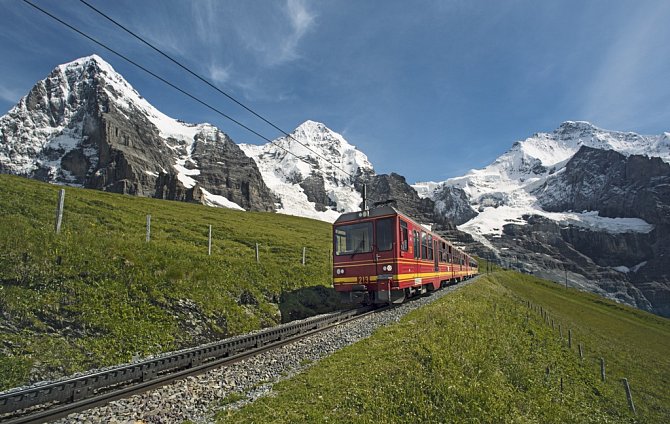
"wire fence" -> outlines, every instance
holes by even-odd
[[[562,324],[555,320],[543,306],[536,305],[526,299],[524,302],[529,311],[537,313],[540,317],[545,325],[551,326],[552,331],[558,331],[559,341],[568,347],[568,349],[578,354],[579,359],[582,364],[585,360],[585,353],[586,346],[581,342],[576,343],[577,349],[573,348],[577,339],[571,327],[567,329],[566,337],[565,338]],[[631,412],[636,416],[636,410],[630,386],[627,378],[624,377],[620,379],[627,400],[628,406]],[[591,358],[598,368],[599,373],[594,373],[594,375],[599,375],[601,382],[605,383],[607,379],[605,358],[599,357],[597,358]],[[563,377],[559,376],[560,391],[563,392],[564,384]],[[548,379],[551,374],[551,369],[548,365],[545,370],[546,376]],[[528,313],[525,320],[530,318]]]
[[[332,264],[332,247],[326,251],[315,249],[310,249],[306,246],[288,249],[283,246],[275,246],[265,243],[253,242],[252,246],[254,253],[254,258],[256,263],[260,263],[271,254],[280,255],[284,257],[295,257],[297,262],[302,266],[306,266],[312,261],[319,262],[325,258],[329,268]],[[61,189],[58,196],[55,218],[54,228],[57,235],[61,233],[64,212],[65,190]],[[151,243],[152,239],[152,215],[147,213],[145,221],[145,243]],[[207,240],[206,249],[208,257],[212,255],[213,237],[213,226],[208,224],[207,231]]]

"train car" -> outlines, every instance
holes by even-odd
[[[471,277],[478,273],[477,262],[471,257],[431,231],[389,205],[368,210],[343,214],[333,224],[333,279],[335,290],[339,292],[343,301],[347,303],[381,304],[400,303],[412,295],[422,294]]]

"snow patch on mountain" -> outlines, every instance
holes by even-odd
[[[225,197],[220,195],[216,195],[211,193],[205,189],[201,188],[202,193],[203,203],[208,206],[222,207],[226,208],[239,210],[244,211],[245,209],[240,206],[236,203],[231,201]]]
[[[508,206],[501,206],[497,208],[487,208],[476,217],[464,224],[459,226],[460,230],[471,233],[494,236],[502,236],[504,225],[511,224],[523,225],[527,222],[521,217],[525,215],[540,215],[566,226],[570,225],[597,231],[605,231],[613,234],[631,232],[648,233],[653,230],[654,226],[639,218],[613,218],[600,216],[598,211],[585,211],[581,213],[571,212],[547,212],[540,209]]]
[[[239,144],[242,150],[256,161],[265,183],[280,199],[282,204],[278,205],[278,212],[287,214],[307,217],[332,222],[343,212],[359,210],[362,197],[354,187],[354,177],[362,173],[375,173],[366,155],[347,142],[341,135],[331,130],[323,124],[308,120],[295,129],[288,137],[282,137],[262,146],[246,144]],[[301,183],[312,176],[321,176],[323,180],[323,189],[326,198],[318,199],[319,203],[329,205],[324,211],[317,210],[317,202],[309,199]]]

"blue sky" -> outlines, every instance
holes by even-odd
[[[670,130],[670,0],[607,0],[409,1],[193,0],[127,0],[90,2],[151,41],[288,131],[308,119],[323,122],[366,153],[378,172],[399,172],[411,182],[446,179],[486,165],[509,148],[513,142],[541,131],[552,131],[564,120],[586,120],[607,129],[656,134]],[[17,0],[0,0],[0,114],[8,110],[57,64],[94,53],[104,58],[155,106],[167,114],[188,122],[212,122],[240,142],[259,144],[263,141],[239,128]],[[272,139],[280,135],[95,14],[77,0],[33,1],[213,104]]]

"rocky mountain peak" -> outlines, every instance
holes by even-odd
[[[566,121],[561,123],[554,133],[559,134],[565,134],[584,133],[595,132],[600,130],[595,126],[589,122],[585,121]]]
[[[282,200],[278,206],[280,212],[310,217],[333,222],[341,212],[358,210],[362,197],[354,185],[361,176],[374,175],[374,169],[367,156],[350,143],[341,135],[319,122],[307,120],[290,133],[290,137],[281,137],[270,143],[260,146],[245,144],[240,145],[247,155],[253,157],[260,169],[268,186]]]
[[[47,181],[115,192],[178,200],[194,201],[220,206],[260,210],[273,210],[274,201],[255,165],[226,134],[209,124],[188,124],[166,116],[147,101],[119,74],[99,56],[92,55],[57,66],[44,80],[39,81],[19,103],[0,119],[0,172],[20,175]]]

